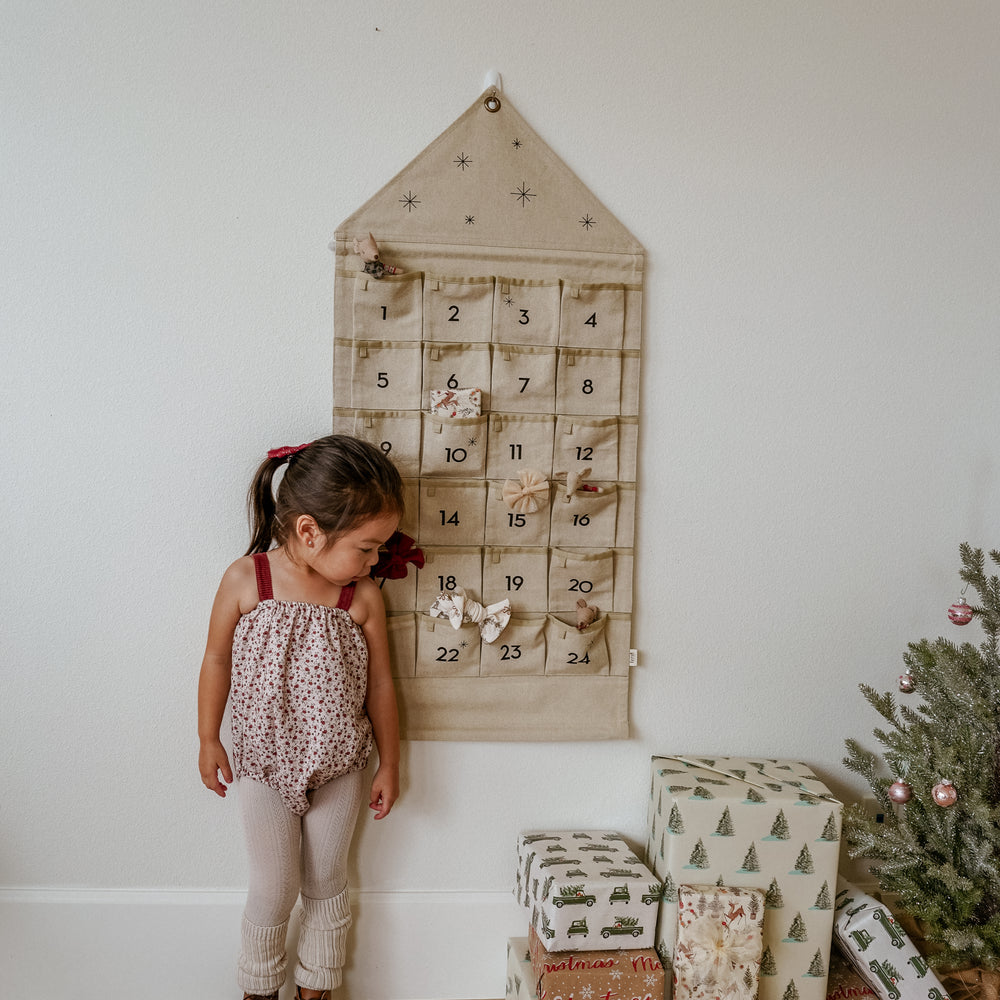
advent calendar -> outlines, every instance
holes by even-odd
[[[399,529],[415,539],[425,563],[383,587],[404,739],[578,740],[627,738],[644,250],[514,110],[507,98],[490,89],[379,192],[339,226],[331,246],[336,255],[333,372],[333,430],[369,439],[393,459],[407,484],[407,511]]]

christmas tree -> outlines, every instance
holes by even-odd
[[[897,895],[903,909],[918,918],[929,947],[928,962],[942,969],[980,969],[986,994],[994,994],[1000,975],[1000,656],[1000,577],[986,575],[983,551],[962,543],[960,577],[978,596],[978,603],[966,605],[963,597],[948,613],[955,625],[977,620],[986,638],[980,645],[941,638],[910,643],[902,657],[908,670],[900,678],[901,698],[861,684],[862,694],[888,725],[873,732],[883,749],[881,757],[848,738],[845,765],[867,781],[885,819],[879,823],[858,804],[847,808],[844,831],[851,855],[872,860],[871,871],[885,892]],[[1000,566],[1000,551],[990,551],[990,559]]]

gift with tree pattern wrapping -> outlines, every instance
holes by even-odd
[[[948,994],[904,929],[885,905],[842,878],[838,878],[835,908],[834,937],[845,957],[882,1000],[948,1000]]]
[[[678,888],[681,884],[701,883],[762,888],[765,894],[763,950],[760,969],[759,1000],[820,1000],[824,998],[832,934],[834,896],[838,868],[842,805],[804,763],[764,758],[653,756],[647,830],[646,861],[663,884],[655,945],[671,975],[677,934]]]
[[[514,894],[530,911],[530,922],[547,951],[637,949],[653,947],[657,909],[662,885],[619,833],[605,830],[584,831],[542,831],[523,833],[518,837],[518,867]]]
[[[538,1000],[533,985],[533,973],[527,938],[508,938],[507,951],[506,1000]]]

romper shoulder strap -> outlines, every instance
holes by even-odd
[[[266,553],[254,553],[253,556],[259,600],[264,601],[273,599],[273,593],[271,576],[268,557]]]
[[[353,582],[342,588],[336,607],[343,610],[348,610],[352,602],[355,590],[355,583]]]

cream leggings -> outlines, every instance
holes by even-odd
[[[334,779],[309,793],[310,808],[301,818],[290,811],[277,791],[251,779],[241,779],[238,789],[249,857],[250,876],[248,896],[242,920],[242,946],[237,979],[244,991],[265,994],[278,990],[285,980],[287,923],[300,892],[303,910],[294,978],[297,985],[316,990],[336,989],[341,982],[347,932],[351,922],[347,883],[347,857],[363,795],[364,772],[358,771]]]

